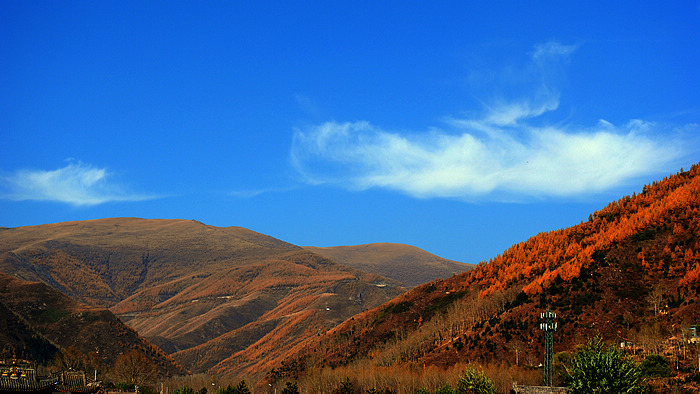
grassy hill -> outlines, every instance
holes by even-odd
[[[474,265],[457,262],[439,257],[413,246],[400,244],[386,243],[375,243],[364,245],[328,247],[305,247],[306,249],[335,261],[362,271],[375,273],[398,281],[409,287],[414,287],[439,278],[448,278],[454,274],[458,274],[473,268]]]
[[[540,234],[514,246],[487,262],[480,263],[475,269],[447,279],[433,281],[417,287],[386,304],[361,314],[306,344],[300,353],[287,359],[285,370],[276,372],[270,377],[293,376],[321,368],[345,366],[347,375],[366,376],[374,369],[393,367],[406,370],[416,365],[446,367],[474,361],[498,366],[502,379],[513,379],[542,362],[544,344],[539,326],[539,314],[549,308],[557,314],[559,328],[555,335],[554,352],[569,351],[597,333],[611,343],[634,342],[635,358],[659,352],[675,363],[673,372],[689,379],[697,365],[697,348],[688,345],[689,328],[700,321],[700,167],[696,165],[689,171],[681,172],[644,187],[641,193],[623,197],[591,215],[588,221],[572,227]]]
[[[117,218],[0,229],[0,270],[26,280],[42,281],[72,297],[92,305],[112,307],[140,290],[188,277],[180,286],[185,286],[195,279],[232,266],[241,266],[250,261],[256,261],[286,253],[300,248],[240,227],[218,228],[193,221],[179,220],[147,220],[131,218]]]
[[[191,371],[203,372],[227,359],[241,357],[274,359],[270,352],[283,352],[307,337],[335,326],[355,314],[390,300],[406,290],[398,282],[341,265],[298,247],[246,229],[234,227],[220,228],[184,220],[149,220],[129,218],[117,218],[6,229],[0,229],[0,270],[23,280],[40,281],[74,299],[97,308],[108,308],[123,321],[178,360]],[[257,362],[219,364],[217,372],[254,374],[264,367]],[[207,357],[192,356],[206,348]],[[265,351],[261,350],[260,341],[266,342]]]

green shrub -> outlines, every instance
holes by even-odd
[[[445,384],[447,385],[442,386],[436,390],[434,394],[455,394],[455,390],[449,384]]]
[[[409,301],[403,301],[398,303],[390,305],[386,307],[386,311],[389,313],[396,314],[403,313],[409,311],[410,309],[413,305],[413,303]]]
[[[460,377],[458,381],[456,393],[461,394],[494,394],[496,393],[493,382],[485,374],[483,370],[476,370],[473,366],[468,366],[465,371]]]
[[[135,388],[135,384],[132,383],[120,382],[116,384],[116,388],[120,389],[121,390],[132,390],[132,392]],[[173,394],[176,394],[174,391]]]
[[[639,367],[643,376],[656,377],[667,377],[671,375],[671,369],[667,360],[663,356],[659,355],[649,355],[642,361]]]
[[[39,314],[39,318],[42,320],[46,320],[50,322],[55,323],[59,321],[66,316],[70,315],[70,312],[68,311],[56,309],[46,309]]]
[[[635,363],[622,352],[615,347],[606,345],[600,337],[594,337],[575,353],[566,369],[567,381],[572,394],[586,393],[613,394],[628,394],[641,392],[641,372]]]
[[[186,385],[182,387],[174,390],[173,393],[174,394],[195,394],[194,390],[188,386]]]

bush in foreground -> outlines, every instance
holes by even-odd
[[[483,370],[478,370],[471,366],[468,366],[458,381],[456,393],[461,394],[495,394],[496,392],[494,385],[490,378],[488,378]]]
[[[566,368],[567,382],[572,394],[584,393],[617,394],[629,394],[642,392],[641,379],[641,372],[637,365],[621,351],[611,345],[606,345],[600,337],[593,337],[584,346],[574,353],[570,363]]]

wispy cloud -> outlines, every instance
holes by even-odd
[[[481,115],[448,118],[443,126],[426,132],[400,133],[389,131],[365,121],[340,123],[330,122],[296,131],[291,149],[291,161],[298,172],[311,184],[329,183],[355,190],[374,188],[390,189],[421,198],[442,197],[464,199],[521,200],[536,197],[571,197],[602,192],[617,187],[643,175],[657,173],[687,154],[675,127],[638,120],[632,120],[620,126],[603,120],[592,126],[555,125],[537,125],[540,116],[559,108],[559,93],[543,83],[529,97],[490,105]],[[568,56],[576,47],[550,43],[536,48],[531,55],[531,61],[542,61],[546,57]]]
[[[237,190],[229,192],[230,195],[237,198],[253,198],[263,194],[272,193],[279,193],[286,192],[290,191],[294,189],[294,187],[279,187],[275,188],[271,188],[251,189],[245,189]]]
[[[536,45],[532,57],[533,61],[540,62],[544,60],[548,60],[553,58],[557,60],[563,57],[567,57],[568,56],[578,49],[578,45],[565,45],[555,41],[542,44]]]
[[[106,169],[75,161],[71,161],[65,167],[53,170],[19,170],[9,175],[1,177],[0,181],[4,190],[0,196],[4,199],[19,201],[27,200],[60,202],[78,206],[88,206],[97,205],[109,202],[128,201],[138,201],[159,198],[153,195],[139,194],[128,191],[122,186],[109,182],[110,175]]]

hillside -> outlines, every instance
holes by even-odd
[[[0,321],[0,344],[2,344],[2,352],[0,358],[8,360],[17,349],[21,349],[19,356],[37,361],[38,363],[45,364],[55,357],[60,350],[54,345],[43,337],[40,333],[34,331],[23,319],[16,315],[0,300],[0,316],[4,316]]]
[[[187,220],[147,220],[131,218],[117,218],[0,229],[0,271],[9,273],[21,279],[44,282],[66,294],[85,303],[107,307],[112,307],[141,290],[188,277],[180,286],[186,286],[201,277],[232,266],[242,266],[251,261],[257,261],[289,252],[300,248],[266,236],[238,227],[218,228]]]
[[[687,347],[688,329],[700,319],[700,168],[697,164],[690,169],[644,187],[641,193],[623,197],[591,215],[588,221],[572,227],[537,235],[508,249],[502,254],[468,272],[447,279],[432,281],[401,295],[389,303],[357,316],[304,346],[304,350],[286,360],[287,369],[275,372],[271,377],[296,376],[302,371],[323,366],[362,365],[364,369],[404,365],[434,365],[443,367],[476,360],[506,366],[515,364],[535,366],[542,362],[544,344],[539,326],[539,314],[549,308],[557,314],[559,328],[555,335],[554,352],[567,351],[598,333],[608,342],[632,341],[636,356],[660,352],[678,363],[677,373],[686,374],[697,364],[696,349]]]
[[[149,343],[130,328],[125,325],[109,311],[103,308],[92,307],[79,303],[42,283],[25,281],[0,273],[0,312],[3,317],[0,321],[3,327],[0,340],[4,347],[8,346],[19,352],[25,352],[30,358],[44,363],[52,358],[59,350],[74,347],[86,355],[96,353],[103,364],[112,365],[119,355],[133,349],[137,350],[147,355],[164,375],[180,374],[184,371],[160,350]]]
[[[340,263],[362,271],[374,273],[393,279],[402,283],[407,287],[414,287],[439,278],[447,278],[456,273],[458,274],[473,268],[474,265],[461,263],[436,256],[419,248],[409,245],[386,243],[371,244],[351,246],[323,247],[304,247],[306,249]]]
[[[220,228],[184,220],[149,220],[129,218],[119,218],[4,229],[0,230],[0,270],[23,280],[40,281],[79,301],[97,308],[106,308],[193,372],[202,372],[241,352],[266,360],[273,358],[264,352],[283,352],[307,337],[335,326],[353,315],[381,304],[406,291],[398,282],[341,265],[298,247],[246,229],[234,227]],[[257,373],[262,366],[256,362],[244,363],[238,361],[216,367],[227,373]],[[209,357],[192,357],[204,349]],[[266,342],[266,350],[261,350],[260,341]]]

